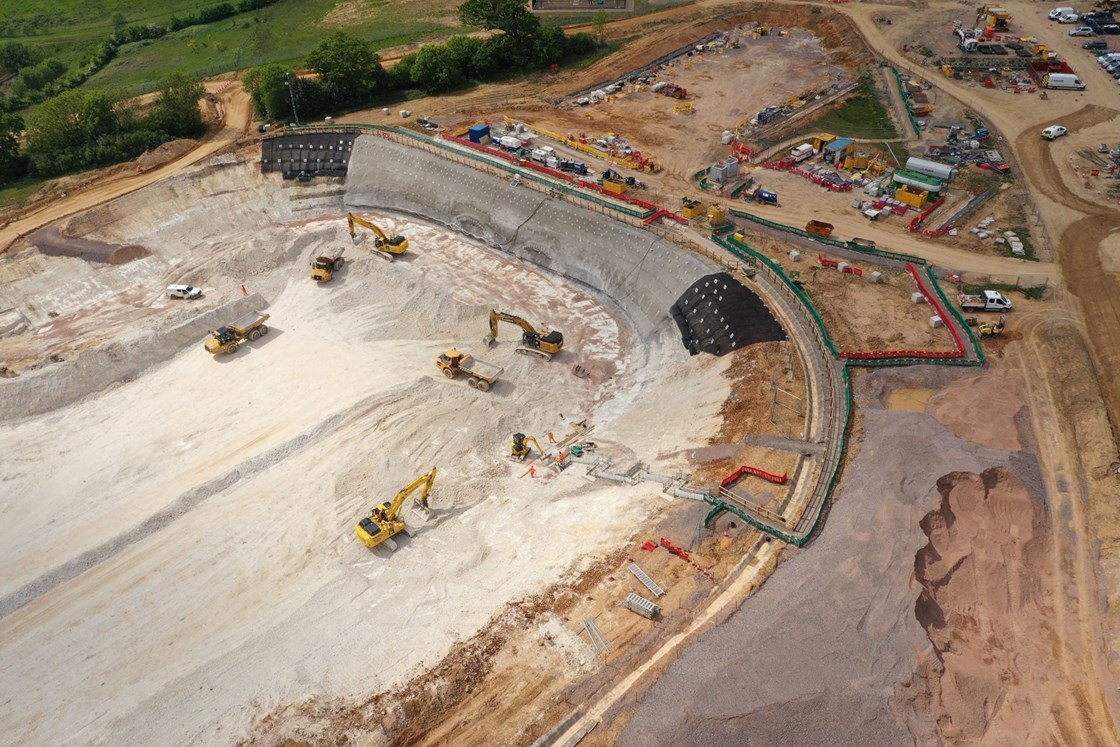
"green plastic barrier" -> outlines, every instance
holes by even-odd
[[[891,68],[896,78],[897,85],[901,96],[906,108],[907,115],[916,135],[921,136],[920,128],[917,120],[914,116],[911,110],[911,104],[909,95],[905,89],[905,85],[900,72],[897,67],[893,66]]]

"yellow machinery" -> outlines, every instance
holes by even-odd
[[[681,210],[682,216],[690,220],[696,217],[703,215],[705,208],[704,203],[698,200],[694,200],[688,197],[681,197]]]
[[[396,550],[396,544],[391,538],[397,534],[408,529],[404,521],[399,518],[400,511],[406,499],[414,492],[422,487],[423,491],[415,502],[426,512],[428,508],[427,501],[438,469],[434,467],[430,472],[419,477],[400,491],[392,501],[383,502],[372,509],[369,516],[361,520],[354,529],[359,539],[368,547],[372,549],[384,543],[392,550]]]
[[[511,457],[524,461],[531,452],[530,442],[535,446],[538,452],[543,455],[544,451],[537,440],[532,436],[527,436],[522,433],[515,433],[512,438],[511,451]]]
[[[344,260],[341,251],[336,255],[322,255],[318,257],[310,263],[311,269],[310,278],[320,283],[330,282],[333,278],[333,273],[337,271],[342,267]]]
[[[522,339],[522,345],[516,349],[518,353],[549,360],[563,348],[563,336],[561,332],[547,329],[538,329],[521,317],[505,312],[491,310],[489,316],[489,334],[482,339],[486,345],[490,346],[497,340],[499,323],[503,321],[517,325],[523,330]]]
[[[943,63],[940,69],[944,76],[951,79],[954,78],[955,74],[954,68],[948,63]]]
[[[249,313],[232,322],[213,331],[204,343],[204,348],[213,355],[235,353],[243,341],[255,341],[269,332],[269,327],[264,323],[270,318],[269,314],[256,312]]]
[[[727,209],[721,205],[714,204],[707,209],[707,218],[711,229],[716,229],[731,223]]]
[[[983,5],[978,10],[976,21],[976,27],[990,27],[998,32],[1008,31],[1011,25],[1011,15],[1005,8],[987,5]]]
[[[690,101],[679,101],[674,106],[674,113],[685,115],[694,113],[693,103]]]
[[[981,337],[1000,337],[1004,331],[1005,323],[1005,316],[1001,315],[996,323],[986,322],[979,325],[977,329]]]
[[[389,237],[377,226],[371,222],[348,212],[347,217],[350,236],[357,242],[357,235],[356,226],[361,226],[373,232],[377,238],[375,248],[381,255],[391,260],[396,255],[403,255],[408,249],[408,240],[402,236]]]

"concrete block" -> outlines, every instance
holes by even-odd
[[[838,271],[843,272],[849,267],[849,263],[840,260],[837,267]]]
[[[929,324],[931,328],[937,328],[942,327],[944,323],[940,316],[934,315],[929,318]]]
[[[872,271],[869,276],[870,281],[876,283],[881,282],[882,273],[878,271]]]
[[[911,294],[911,299],[912,303],[916,304],[925,303],[927,300],[925,296],[920,292],[915,292]]]
[[[1020,256],[1025,256],[1025,250],[1021,245],[1017,247],[1012,247],[1011,251],[1013,255]]]
[[[796,249],[792,249],[794,250],[790,250],[789,255],[791,261],[796,262],[800,260],[801,256],[800,251]]]
[[[957,228],[953,228],[948,231],[948,235],[952,236],[956,236],[959,234],[959,230]]]

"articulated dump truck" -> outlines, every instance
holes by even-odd
[[[204,344],[205,350],[213,355],[234,353],[244,341],[255,341],[270,331],[265,323],[271,315],[253,311],[231,323],[211,332]]]

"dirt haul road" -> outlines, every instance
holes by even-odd
[[[205,83],[206,91],[217,98],[218,127],[194,148],[171,162],[143,173],[123,172],[115,176],[96,180],[91,186],[77,193],[71,192],[64,197],[17,219],[0,228],[0,254],[7,250],[14,241],[56,220],[94,207],[162,180],[230,146],[245,136],[253,120],[252,101],[235,74]]]

